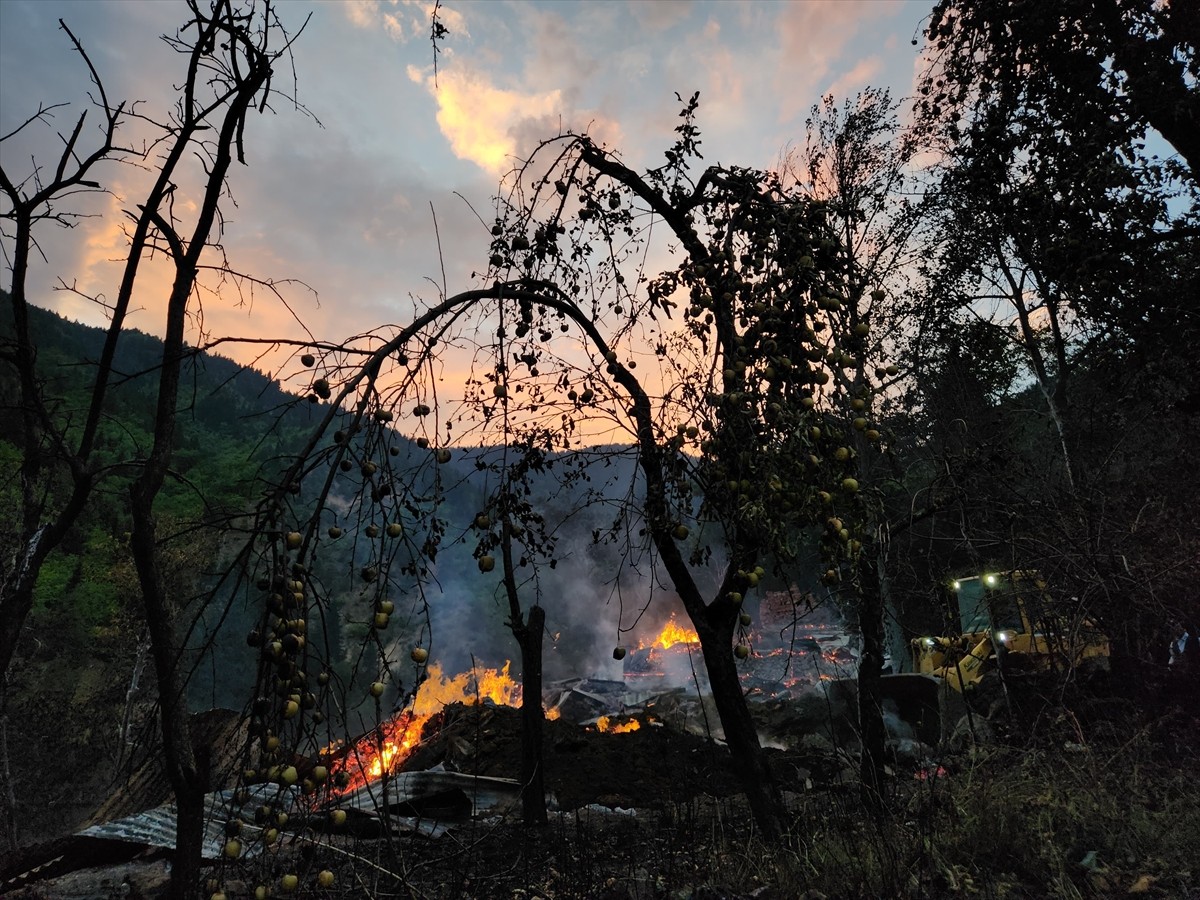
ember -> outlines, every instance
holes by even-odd
[[[623,723],[614,723],[612,717],[606,716],[600,716],[596,722],[596,727],[598,731],[612,734],[633,732],[640,729],[641,725],[637,719],[632,719]]]

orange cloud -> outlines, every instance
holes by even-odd
[[[129,250],[123,210],[129,206],[128,196],[139,196],[137,186],[114,185],[114,193],[105,197],[95,217],[83,219],[77,232],[81,239],[72,256],[52,264],[72,290],[59,291],[38,299],[62,316],[94,326],[107,327],[109,320],[107,308],[116,302]],[[216,338],[239,337],[304,340],[307,335],[288,308],[267,289],[205,270],[200,273],[197,290],[189,301],[187,340],[196,346]],[[141,260],[125,326],[161,337],[165,329],[166,306],[174,279],[174,268],[163,253],[153,253]],[[333,307],[318,308],[308,292],[297,286],[282,285],[280,289],[288,303],[303,319],[312,332],[328,339],[347,325]],[[278,370],[292,350],[277,351],[260,360],[264,345],[227,343],[215,352],[261,369]],[[283,263],[255,241],[239,242],[232,264],[245,272],[279,271]],[[190,198],[180,197],[175,210],[187,222],[196,205]],[[215,252],[206,252],[203,265],[218,265],[220,261]]]
[[[437,121],[456,157],[473,162],[492,174],[503,175],[511,168],[519,150],[517,135],[533,121],[555,123],[553,130],[546,130],[546,137],[557,131],[557,119],[563,113],[563,98],[560,89],[539,93],[527,93],[495,87],[483,75],[458,67],[440,72],[436,84],[432,76],[411,65],[407,70],[410,80],[424,85],[438,103]]]
[[[42,303],[62,316],[94,326],[105,327],[108,321],[107,307],[116,302],[129,250],[126,226],[129,220],[122,210],[128,208],[126,186],[117,184],[91,212],[93,217],[83,219],[77,229],[82,239],[68,259],[52,263],[56,276],[72,289],[59,291],[39,299]],[[154,334],[161,334],[164,326],[163,313],[173,280],[171,268],[164,254],[156,254],[143,260],[139,266],[137,283],[130,304],[129,326]],[[140,196],[135,186],[130,195]]]
[[[857,63],[853,68],[834,81],[825,92],[836,97],[846,97],[866,87],[874,76],[882,71],[882,59],[878,56],[870,56]]]

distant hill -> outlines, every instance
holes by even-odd
[[[217,355],[198,353],[186,362],[181,391],[180,425],[172,464],[177,472],[207,487],[209,503],[244,506],[248,473],[288,447],[315,419],[313,412],[264,374]],[[162,345],[157,337],[129,329],[121,334],[105,408],[106,418],[97,442],[99,466],[118,466],[144,458],[150,446]],[[30,327],[37,349],[37,371],[56,416],[64,423],[81,424],[105,336],[103,329],[69,321],[45,309],[30,307]],[[21,425],[17,374],[12,364],[0,366],[0,440],[18,444]],[[168,485],[164,499],[167,513],[183,516],[200,512],[198,496]],[[8,295],[0,293],[0,346],[11,345],[14,323]]]
[[[618,620],[628,627],[652,595],[655,603],[648,622],[665,620],[674,599],[643,566],[628,569],[621,548],[603,538],[613,525],[616,503],[639,478],[633,453],[589,453],[600,462],[561,481],[571,462],[562,455],[548,457],[549,471],[534,485],[530,503],[544,516],[555,540],[556,566],[544,566],[522,587],[526,606],[540,598],[548,617],[547,675],[593,674],[611,667],[611,648],[618,640]],[[217,355],[197,353],[186,368],[173,464],[179,479],[168,484],[158,506],[163,517],[178,522],[203,519],[212,514],[239,515],[249,511],[265,485],[260,476],[274,474],[304,442],[327,407],[289,393],[264,374]],[[47,564],[39,584],[37,613],[44,621],[67,622],[83,641],[89,629],[101,628],[130,607],[131,578],[122,538],[128,527],[121,462],[137,462],[149,447],[162,342],[150,335],[132,330],[122,335],[99,453],[105,464],[118,466],[117,474],[97,495],[71,537]],[[388,461],[400,478],[416,481],[430,497],[435,470],[443,490],[432,529],[439,532],[439,549],[424,591],[432,616],[434,652],[452,672],[470,665],[473,659],[494,664],[515,653],[499,588],[499,571],[481,575],[472,556],[480,536],[471,526],[496,480],[479,467],[488,450],[457,447],[449,465],[431,465],[431,453],[396,433],[389,442],[397,452]],[[354,505],[357,471],[335,477],[333,494],[321,518],[321,532],[334,523],[345,531],[341,539],[323,540],[311,564],[331,596],[326,635],[334,654],[350,654],[366,632],[367,607],[357,574],[367,555],[360,531],[375,514]],[[38,368],[50,394],[59,398],[55,413],[70,421],[83,407],[105,333],[101,329],[71,322],[42,309],[31,309],[31,322],[39,351]],[[200,666],[195,687],[212,701],[233,703],[245,686],[242,677],[229,682],[215,673],[247,672],[253,668],[244,636],[257,620],[258,608],[242,602],[207,616],[196,643],[221,623],[212,657],[222,665]],[[396,575],[428,535],[413,533],[392,565],[398,610],[391,634],[400,643],[418,634],[424,624],[412,575]],[[13,402],[18,395],[14,368],[0,364],[0,476],[12,483],[20,418]],[[304,516],[328,470],[317,466],[295,498],[296,512]],[[215,542],[206,558],[182,560],[215,576],[221,565]],[[0,313],[0,343],[12,340],[11,309],[6,302]],[[202,532],[177,552],[201,553]],[[407,516],[398,499],[393,518]],[[533,567],[522,567],[522,578],[534,575]],[[717,578],[716,564],[705,578]]]

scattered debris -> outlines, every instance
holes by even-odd
[[[175,803],[168,803],[149,810],[108,822],[91,825],[80,832],[78,836],[125,842],[147,848],[152,847],[174,849],[176,842],[176,828],[177,816]],[[201,853],[204,860],[215,860],[221,858],[226,841],[225,824],[231,817],[235,806],[233,789],[207,794],[205,800],[205,830]],[[249,791],[250,798],[243,806],[258,805],[268,800],[279,803],[280,791],[279,787],[259,785]],[[262,851],[261,842],[247,842],[242,854],[249,857]],[[283,797],[290,807],[298,797],[300,792],[292,790],[284,793]]]

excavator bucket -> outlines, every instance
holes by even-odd
[[[925,674],[910,673],[885,676],[881,681],[881,692],[885,713],[893,715],[910,728],[917,740],[930,746],[937,746],[948,734],[962,714],[963,701],[961,695],[947,687],[945,680]]]

